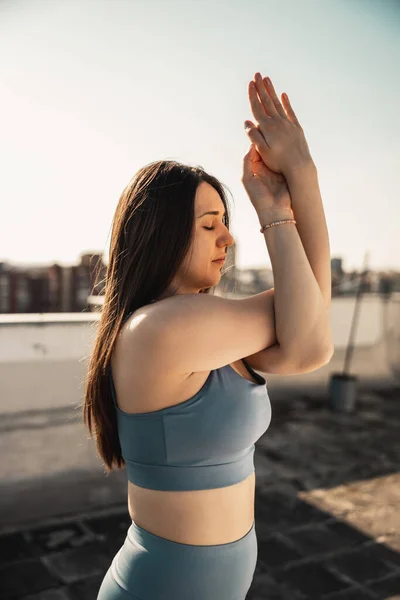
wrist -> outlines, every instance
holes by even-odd
[[[257,211],[258,218],[261,226],[267,225],[277,221],[285,220],[294,218],[294,214],[292,209],[287,208],[283,209],[275,208],[268,209],[263,209]]]
[[[301,181],[312,179],[318,176],[318,173],[316,165],[311,159],[309,162],[300,167],[293,168],[288,170],[285,174],[285,177],[290,191],[290,185],[300,180]]]

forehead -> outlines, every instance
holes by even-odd
[[[222,213],[225,211],[225,207],[216,189],[212,186],[206,182],[201,182],[196,191],[195,201],[195,205],[196,215],[201,215],[203,212],[216,210]]]

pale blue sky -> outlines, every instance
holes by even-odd
[[[345,269],[361,268],[365,251],[370,250],[370,268],[399,268],[400,87],[398,66],[400,57],[400,4],[394,0],[252,0],[0,0],[0,156],[2,172],[0,179],[0,261],[75,264],[81,252],[103,251],[108,261],[111,223],[120,194],[137,169],[152,161],[167,158],[200,165],[223,181],[232,193],[232,232],[237,244],[238,268],[271,266],[256,214],[241,183],[242,161],[250,142],[242,125],[247,118],[254,120],[248,101],[247,86],[256,71],[271,77],[279,95],[287,91],[305,133],[318,173],[329,231],[332,256],[343,256]]]

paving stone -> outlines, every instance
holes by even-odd
[[[100,517],[96,517],[83,519],[83,524],[97,535],[100,539],[105,541],[111,536],[119,535],[124,541],[128,529],[132,523],[129,513],[127,511],[120,514],[109,515]]]
[[[295,505],[298,492],[297,486],[290,480],[281,480],[276,479],[273,483],[261,481],[259,479],[258,483],[259,499],[263,502],[265,498],[273,498],[277,503],[280,502],[285,505],[291,507]],[[280,475],[280,466],[278,472]]]
[[[20,600],[71,600],[71,598],[68,594],[65,588],[53,588],[48,590],[40,592],[37,594],[26,596]]]
[[[302,473],[301,476],[302,490],[306,491],[310,491],[320,487],[324,487],[324,483],[320,476],[310,470],[310,471],[306,473]],[[330,482],[333,485],[334,478],[331,475]]]
[[[280,478],[281,468],[281,464],[278,465],[268,458],[263,452],[256,452],[254,456],[254,463],[257,474],[257,479],[256,483],[258,486],[261,480],[265,486],[266,482],[267,483],[271,484],[275,482]]]
[[[274,452],[276,454],[280,455],[286,451],[290,444],[290,442],[287,437],[281,435],[280,431],[280,427],[276,427],[273,419],[268,430],[268,434],[261,437],[258,441],[256,445],[256,449],[260,454],[265,455],[270,451]]]
[[[378,580],[393,574],[395,568],[377,557],[372,555],[368,552],[368,548],[361,549],[325,560],[327,565],[351,578],[353,581],[364,584],[371,581]]]
[[[298,498],[293,509],[292,520],[295,525],[303,525],[309,523],[318,522],[322,522],[327,520],[333,516],[331,514],[313,506],[302,500]]]
[[[93,575],[103,574],[104,575],[111,563],[111,557],[105,552],[102,544],[98,543],[88,546],[67,550],[42,557],[43,561],[52,573],[53,573],[65,584],[72,583]]]
[[[291,496],[272,489],[266,491],[262,490],[258,493],[255,499],[255,511],[258,517],[266,523],[269,522],[287,522],[290,518],[292,507],[296,503],[295,495]]]
[[[102,575],[98,575],[86,578],[86,579],[75,583],[68,586],[68,590],[69,596],[71,600],[95,600],[105,573]]]
[[[294,591],[299,591],[306,595],[315,595],[320,597],[328,593],[343,590],[351,586],[333,573],[322,563],[309,563],[307,564],[296,565],[274,572],[274,577],[278,583],[282,583],[293,588]]]
[[[400,575],[398,574],[396,575],[385,579],[378,582],[374,582],[369,586],[371,590],[377,594],[380,599],[395,600],[400,600]]]
[[[353,588],[342,592],[325,595],[323,596],[323,600],[378,600],[377,594],[374,594],[365,588]],[[317,596],[311,596],[305,600],[321,600],[321,598]]]
[[[370,545],[368,545],[368,551],[371,555],[380,559],[389,564],[393,567],[400,571],[400,554],[384,543],[373,543]]]
[[[325,526],[331,531],[335,534],[344,539],[347,547],[352,547],[357,546],[371,542],[371,538],[366,535],[355,528],[346,523],[342,521],[337,520],[333,520],[326,523]]]
[[[293,496],[293,497],[273,491],[266,490],[258,495],[255,500],[255,511],[256,517],[262,521],[264,530],[268,529],[272,530],[285,530],[293,528],[300,524],[316,521],[324,521],[332,516]]]
[[[287,543],[283,537],[278,534],[276,535],[271,535],[263,540],[258,538],[258,559],[264,570],[267,571],[271,569],[286,565],[291,562],[302,558],[301,554],[288,543]]]
[[[23,533],[17,532],[19,533],[13,533],[0,536],[0,565],[5,566],[3,565],[27,558],[31,558],[38,555],[38,551],[32,544],[28,542]]]
[[[27,534],[32,543],[41,550],[43,554],[81,546],[85,543],[89,543],[93,541],[93,535],[91,536],[83,529],[79,522],[71,522],[37,528],[29,530]]]
[[[245,600],[304,600],[304,595],[290,590],[284,586],[277,583],[273,578],[266,574],[262,574],[257,577],[254,577],[252,585],[249,590]]]
[[[6,565],[0,568],[0,600],[19,600],[29,594],[40,592],[55,587],[60,584],[59,579],[49,572],[45,565],[41,562],[40,558],[33,558]]]
[[[286,535],[300,550],[304,556],[320,555],[338,551],[343,549],[347,549],[347,541],[330,530],[325,525],[319,524],[321,525],[315,525],[292,532],[288,532]]]
[[[121,547],[125,541],[128,529],[132,523],[132,519],[127,511],[120,514],[89,518],[83,520],[83,524],[96,535],[97,539],[102,541],[104,549],[109,556],[113,557]]]

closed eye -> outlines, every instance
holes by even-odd
[[[204,227],[205,229],[209,230],[213,230],[216,228],[212,227]]]

